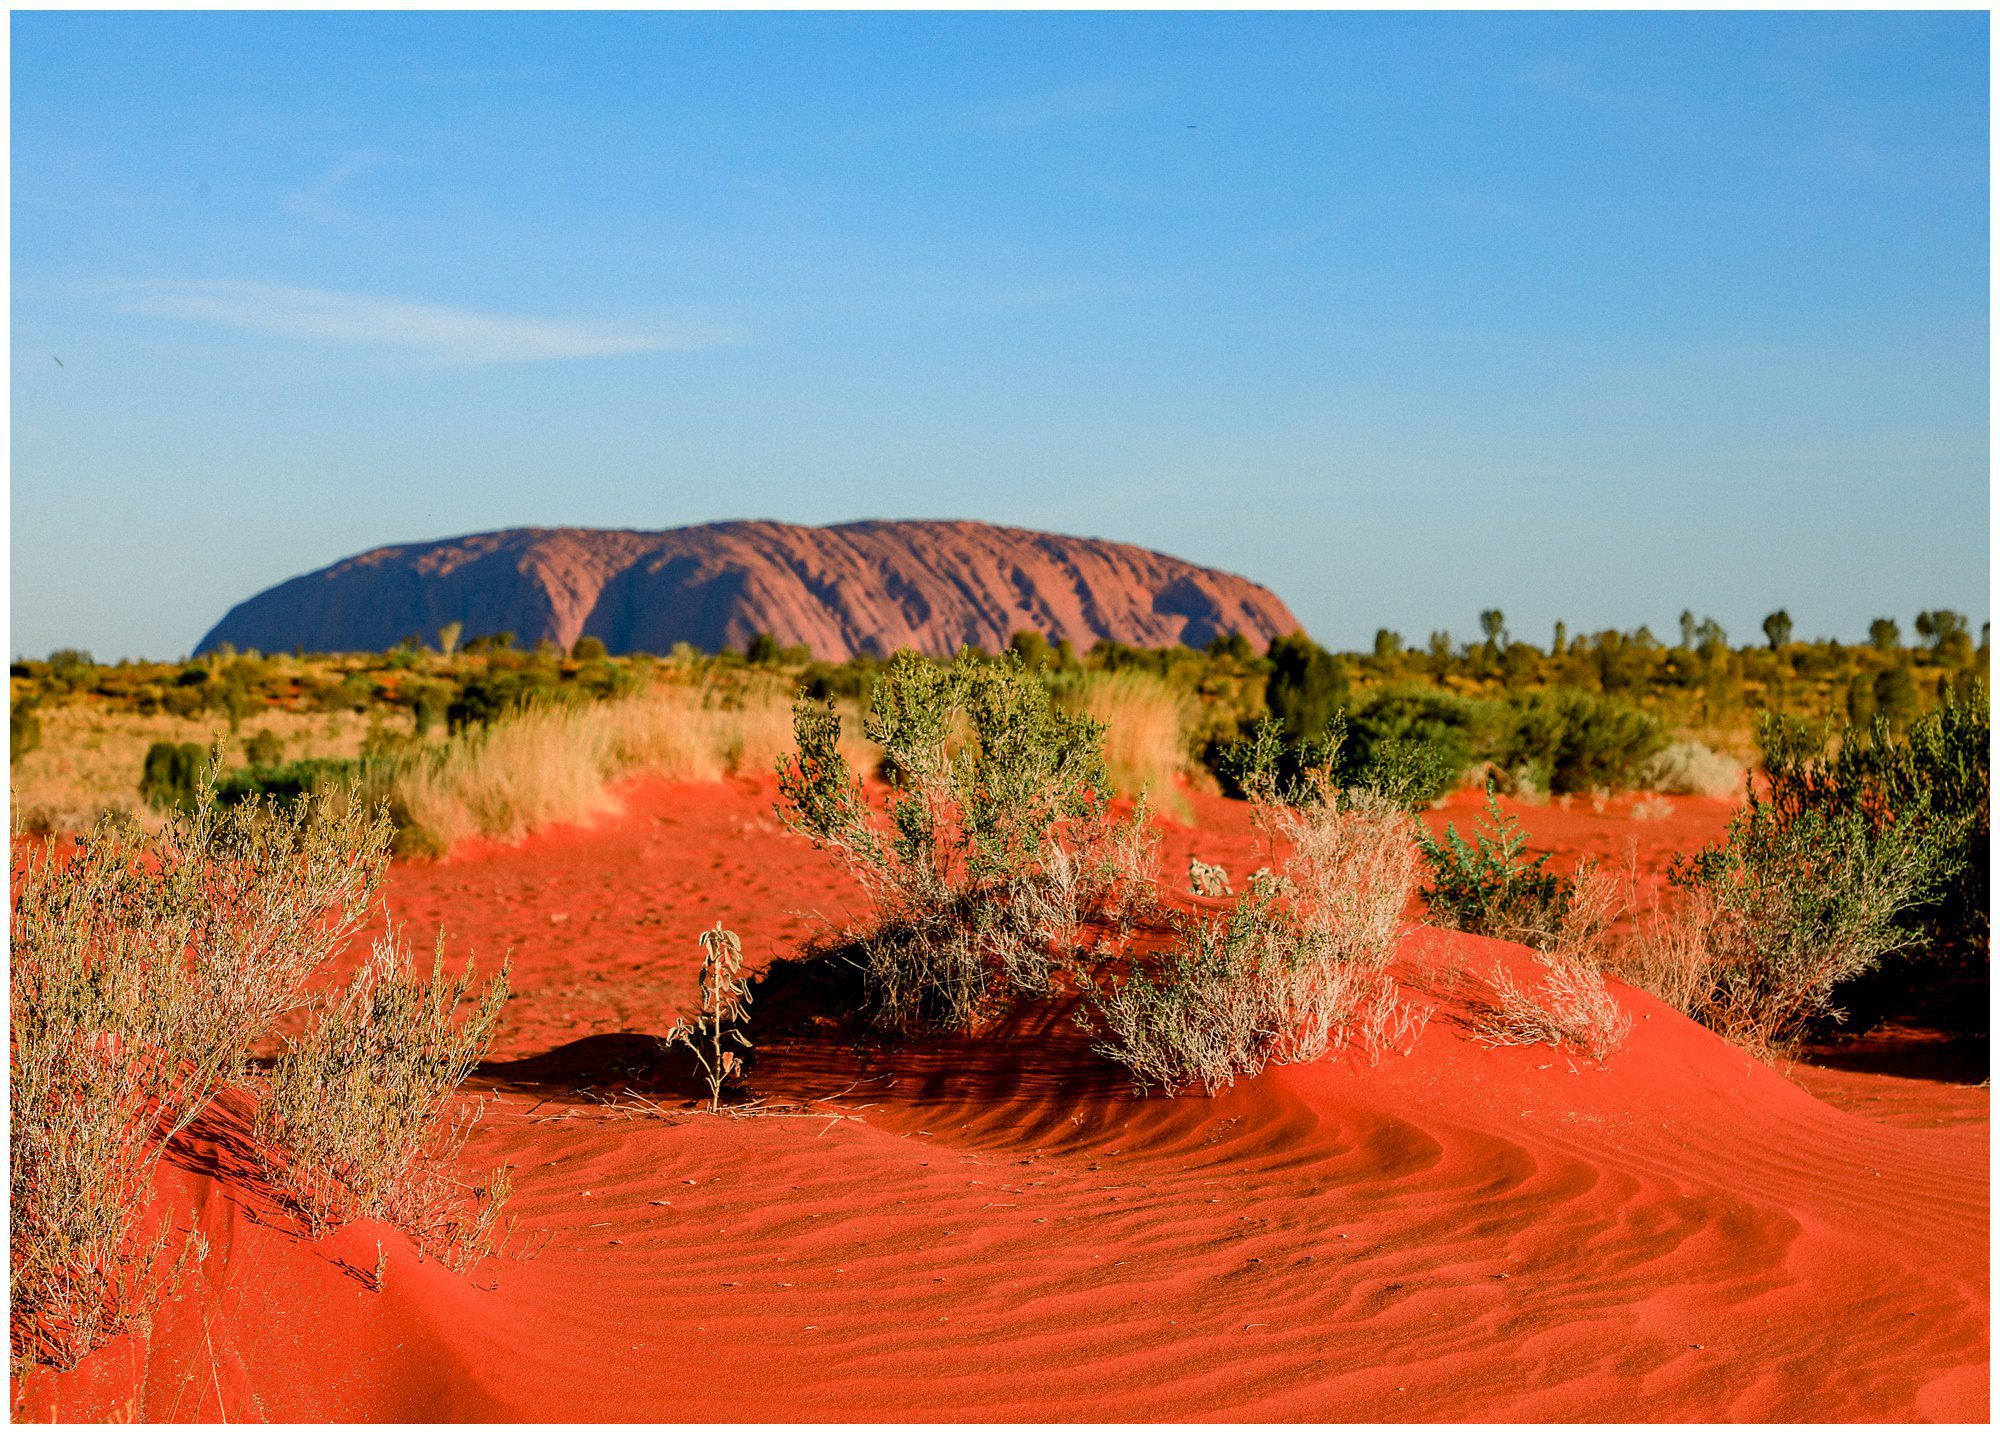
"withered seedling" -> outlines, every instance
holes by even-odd
[[[700,1065],[709,1089],[709,1109],[719,1113],[723,1088],[740,1079],[746,1067],[737,1050],[750,1050],[752,1043],[745,1029],[752,997],[747,980],[742,975],[742,951],[739,936],[718,924],[698,937],[703,953],[700,977],[700,1011],[693,1018],[683,1016],[666,1035],[669,1042],[685,1045]]]

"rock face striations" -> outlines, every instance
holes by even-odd
[[[864,521],[823,528],[748,520],[666,530],[520,529],[377,549],[277,585],[237,605],[203,638],[199,649],[381,651],[416,633],[429,642],[446,623],[462,622],[464,637],[511,631],[524,647],[546,638],[566,648],[583,636],[597,636],[612,652],[665,652],[682,641],[707,650],[742,647],[760,630],[829,660],[908,647],[943,656],[967,644],[998,651],[1018,629],[1033,629],[1085,651],[1104,638],[1140,646],[1203,645],[1220,634],[1241,633],[1259,647],[1300,626],[1280,598],[1252,581],[1125,544],[961,521]]]

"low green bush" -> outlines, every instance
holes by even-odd
[[[226,806],[266,797],[288,807],[317,791],[342,789],[358,784],[363,791],[378,791],[394,764],[384,759],[310,758],[270,766],[254,765],[236,769],[219,777],[215,783],[217,801]]]
[[[268,730],[261,730],[252,734],[245,744],[244,753],[249,766],[269,768],[281,765],[283,761],[283,744],[276,734]]]
[[[967,653],[945,666],[908,652],[898,655],[874,687],[863,732],[882,749],[891,795],[879,817],[840,749],[840,719],[832,707],[801,697],[793,718],[798,749],[779,762],[779,814],[786,824],[842,858],[873,900],[874,920],[851,935],[857,963],[864,969],[865,1016],[877,1029],[902,1034],[965,1029],[1022,996],[1042,994],[1083,916],[1140,876],[1123,868],[1125,856],[1140,850],[1105,813],[1109,787],[1100,722],[1054,704],[1047,686],[1012,657],[996,662]]]
[[[41,745],[42,735],[36,702],[30,701],[10,703],[10,761],[17,761]]]
[[[1760,767],[1779,818],[1789,821],[1809,811],[1866,817],[1870,833],[1892,832],[1905,817],[1941,827],[1959,841],[1955,867],[1911,914],[1940,949],[1984,953],[1990,945],[1990,708],[1986,684],[1977,682],[1963,695],[1947,691],[1941,703],[1899,732],[1885,719],[1843,729],[1837,736],[1782,717],[1765,717],[1759,727]]]
[[[1918,800],[1899,813],[1879,815],[1831,804],[1782,805],[1754,798],[1733,818],[1726,839],[1674,864],[1670,880],[1687,895],[1683,908],[1656,921],[1639,954],[1634,977],[1732,1041],[1761,1054],[1791,1051],[1819,1021],[1843,1019],[1835,998],[1840,986],[1924,939],[1921,913],[1940,896],[1963,858],[1965,823],[1939,816]]]
[[[1346,769],[1355,774],[1381,763],[1388,751],[1426,751],[1438,777],[1425,803],[1453,787],[1484,751],[1501,712],[1496,703],[1466,698],[1440,689],[1392,687],[1371,694],[1348,712]]]
[[[1526,835],[1516,820],[1501,811],[1490,785],[1486,795],[1486,814],[1469,843],[1449,824],[1441,842],[1420,828],[1415,839],[1431,870],[1431,883],[1422,893],[1431,916],[1439,925],[1543,948],[1559,940],[1571,907],[1573,883],[1545,869],[1548,853],[1525,860]]]
[[[162,742],[152,743],[145,756],[139,786],[140,795],[154,810],[190,812],[196,809],[201,782],[213,771],[214,757],[210,750],[193,743]]]
[[[1659,720],[1625,702],[1576,689],[1559,689],[1513,697],[1507,704],[1504,727],[1494,757],[1506,771],[1531,774],[1533,785],[1557,794],[1636,786],[1646,762],[1666,746],[1666,732]]]

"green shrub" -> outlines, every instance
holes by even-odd
[[[1885,719],[1843,729],[1836,745],[1827,731],[1815,732],[1796,721],[1766,716],[1759,725],[1760,769],[1768,784],[1770,801],[1785,822],[1814,810],[1837,816],[1858,814],[1867,818],[1870,833],[1891,830],[1904,818],[1939,826],[1959,839],[1958,860],[1937,891],[1910,913],[1940,948],[1984,953],[1990,942],[1990,705],[1983,681],[1963,695],[1947,692],[1944,702],[1912,723],[1901,737]]]
[[[1818,1020],[1843,1018],[1834,1000],[1838,987],[1922,938],[1916,914],[1933,901],[1962,857],[1963,826],[1936,818],[1921,803],[1881,818],[1829,803],[1786,807],[1754,799],[1733,819],[1726,839],[1676,863],[1670,878],[1688,897],[1681,910],[1657,918],[1634,967],[1635,978],[1738,1045],[1762,1054],[1792,1050]]]
[[[473,726],[487,725],[502,717],[539,701],[552,700],[558,696],[557,686],[550,674],[540,669],[500,669],[489,671],[465,682],[446,708],[447,729],[453,735]]]
[[[1090,999],[1088,1011],[1102,1033],[1094,1049],[1127,1069],[1139,1090],[1156,1087],[1171,1093],[1197,1084],[1212,1096],[1241,1077],[1255,1075],[1269,1062],[1279,1020],[1273,990],[1288,972],[1290,945],[1284,925],[1273,916],[1274,895],[1261,891],[1247,898],[1220,920],[1191,922],[1163,955]]]
[[[1343,791],[1334,782],[1341,737],[1337,713],[1328,742],[1308,745],[1309,764],[1289,777],[1282,769],[1282,724],[1267,720],[1233,756],[1240,782],[1257,806],[1257,821],[1282,855],[1277,874],[1261,873],[1225,917],[1184,922],[1167,951],[1089,998],[1083,1020],[1101,1033],[1096,1050],[1126,1067],[1141,1090],[1154,1085],[1172,1091],[1199,1084],[1209,1095],[1269,1064],[1310,1060],[1353,1041],[1373,1056],[1413,1035],[1427,1018],[1408,1007],[1387,967],[1394,958],[1418,867],[1409,814],[1377,791]]]
[[[76,649],[61,649],[51,652],[48,661],[48,679],[53,686],[65,691],[78,691],[90,686],[96,681],[97,667],[90,652]]]
[[[1638,783],[1644,764],[1667,744],[1661,722],[1624,702],[1574,689],[1559,689],[1512,698],[1507,705],[1505,729],[1495,756],[1499,765],[1510,772],[1533,772],[1537,785],[1558,793],[1632,787]]]
[[[1267,811],[1279,807],[1297,808],[1337,801],[1344,793],[1351,802],[1368,793],[1404,811],[1426,808],[1458,775],[1434,746],[1420,739],[1397,737],[1380,738],[1365,748],[1351,740],[1347,714],[1336,710],[1320,736],[1294,743],[1287,740],[1283,719],[1265,717],[1253,725],[1248,736],[1226,746],[1215,761],[1234,791]]]
[[[1538,947],[1550,946],[1561,937],[1571,902],[1573,883],[1545,869],[1547,853],[1524,861],[1526,834],[1514,819],[1502,812],[1490,786],[1486,795],[1486,814],[1469,845],[1450,824],[1441,843],[1420,827],[1415,837],[1431,871],[1431,883],[1422,893],[1432,917],[1442,926]]]
[[[1349,679],[1342,661],[1300,632],[1273,637],[1267,654],[1272,667],[1266,686],[1266,702],[1271,714],[1293,732],[1307,734],[1322,732],[1345,701]]]
[[[1406,750],[1427,749],[1441,778],[1427,800],[1433,800],[1451,787],[1479,757],[1501,710],[1495,704],[1470,699],[1439,689],[1393,687],[1371,694],[1347,715],[1348,770],[1359,772],[1378,762],[1378,749],[1385,744],[1398,744]]]
[[[414,735],[420,738],[427,736],[442,721],[446,721],[454,690],[446,683],[433,680],[414,680],[403,683],[399,689],[399,698],[410,708]]]
[[[279,766],[283,760],[283,744],[276,734],[267,729],[253,733],[245,745],[244,752],[247,763],[254,768],[269,768]]]
[[[355,787],[370,793],[382,791],[395,766],[392,760],[365,757],[360,759],[310,758],[272,766],[251,766],[230,771],[216,780],[216,799],[226,806],[265,797],[289,807],[313,793]]]
[[[802,698],[795,709],[796,752],[779,761],[779,814],[787,825],[840,856],[873,900],[875,920],[854,937],[865,973],[865,1015],[877,1028],[900,1033],[965,1029],[1018,997],[1046,992],[1059,954],[1053,947],[1094,907],[1137,875],[1117,868],[1117,853],[1132,850],[1104,814],[1108,785],[1098,721],[1054,706],[1047,688],[1013,659],[995,663],[965,653],[948,666],[902,652],[876,684],[863,731],[882,748],[892,791],[881,823],[839,747],[840,719],[833,709]]]
[[[145,755],[139,787],[140,796],[155,810],[185,812],[195,810],[200,785],[213,771],[216,754],[197,744],[188,743],[154,742]]]
[[[10,761],[17,762],[25,755],[41,745],[42,734],[36,703],[30,700],[10,703]]]

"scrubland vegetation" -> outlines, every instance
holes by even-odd
[[[1329,720],[1328,735],[1289,776],[1281,770],[1282,719],[1264,722],[1229,754],[1230,769],[1253,801],[1277,863],[1252,877],[1249,890],[1225,916],[1180,918],[1165,952],[1116,979],[1094,985],[1086,1009],[1101,1031],[1097,1050],[1128,1068],[1139,1088],[1201,1086],[1209,1095],[1272,1064],[1311,1060],[1353,1043],[1375,1058],[1419,1033],[1429,1011],[1412,1005],[1390,974],[1419,862],[1401,767],[1377,768],[1363,787],[1337,785],[1341,738],[1338,712]]]
[[[309,980],[353,935],[370,911],[388,860],[390,825],[380,813],[320,794],[286,807],[266,799],[222,807],[205,784],[190,811],[173,811],[154,835],[111,815],[75,839],[13,843],[10,990],[11,1323],[16,1364],[69,1366],[147,1309],[204,1247],[155,1196],[153,1174],[170,1147],[229,1088],[254,1098],[271,1170],[308,1199],[317,1223],[373,1212],[416,1225],[411,1181],[440,1181],[451,1141],[438,1130],[457,1080],[484,1049],[499,999],[490,987],[468,1023],[451,1020],[467,978],[417,977],[388,945],[356,983],[329,999],[308,996]],[[257,1079],[248,1059],[285,1013],[318,1004],[309,1034],[289,1044],[269,1079]],[[473,1231],[452,1231],[462,1249],[476,1243],[494,1201],[474,1198]]]
[[[46,828],[105,806],[79,837],[13,844],[12,1299],[16,1360],[69,1365],[143,1310],[203,1248],[153,1193],[163,1152],[229,1088],[246,1098],[266,1172],[312,1230],[369,1214],[394,1221],[456,1265],[491,1246],[507,1173],[464,1184],[455,1173],[467,1109],[455,1093],[490,1041],[507,984],[420,966],[392,931],[348,983],[313,998],[310,981],[369,911],[392,848],[436,852],[472,834],[507,837],[602,810],[623,775],[711,779],[777,770],[782,820],[844,862],[870,900],[869,914],[807,957],[853,975],[849,1016],[879,1040],[982,1032],[1019,1004],[1067,992],[1102,1053],[1143,1089],[1218,1091],[1262,1069],[1347,1048],[1373,1061],[1416,1040],[1433,1010],[1400,980],[1394,960],[1416,896],[1433,923],[1527,944],[1541,974],[1466,977],[1472,1035],[1492,1045],[1547,1044],[1603,1062],[1628,1038],[1632,1020],[1605,979],[1618,974],[1759,1056],[1783,1055],[1838,1015],[1842,985],[1886,960],[1987,955],[1989,811],[1987,657],[1952,614],[1924,613],[1916,653],[1881,629],[1867,648],[1797,644],[1774,622],[1766,649],[1736,651],[1691,618],[1676,648],[1620,633],[1529,649],[1488,618],[1484,643],[1412,653],[1386,633],[1369,657],[1324,653],[1302,638],[1153,653],[1104,645],[1087,657],[1023,638],[1009,654],[824,665],[766,642],[746,656],[612,659],[597,651],[519,653],[496,641],[374,658],[220,657],[180,666],[96,667],[77,653],[14,666],[16,818]],[[1490,795],[1603,790],[1716,791],[1728,780],[1745,798],[1724,840],[1675,864],[1672,890],[1629,936],[1613,935],[1631,895],[1595,867],[1551,873]],[[1117,790],[1170,797],[1178,776],[1209,777],[1252,802],[1271,860],[1227,906],[1174,911],[1160,900],[1152,803],[1113,808]],[[719,927],[703,936],[702,1006],[670,1031],[704,1070],[711,1109],[745,1084],[751,1029],[740,943]],[[1484,826],[1434,839],[1411,814],[1470,776],[1489,786]],[[212,718],[238,733],[239,764],[190,739]],[[116,753],[125,764],[115,801],[79,776]],[[1750,723],[1756,782],[1718,755]],[[310,1005],[303,1032],[280,1040],[274,1025]],[[261,1075],[247,1060],[260,1045],[277,1053]]]
[[[1783,1053],[1796,1047],[1815,1025],[1842,1017],[1836,998],[1842,985],[1907,952],[1925,959],[1986,958],[1990,936],[1989,885],[1985,865],[1990,843],[1990,708],[1983,683],[1919,719],[1902,735],[1879,718],[1864,728],[1818,729],[1775,715],[1759,724],[1759,769],[1768,793],[1750,790],[1724,841],[1677,860],[1672,877],[1682,899],[1658,909],[1632,950],[1632,978],[1733,1042],[1760,1053]]]
[[[849,934],[863,975],[867,1020],[878,1029],[902,1034],[966,1030],[1020,998],[1046,994],[1065,952],[1058,945],[1094,916],[1117,908],[1148,876],[1127,862],[1142,851],[1108,814],[1102,725],[1092,716],[1064,710],[1019,662],[988,663],[968,656],[946,666],[904,653],[873,691],[863,732],[880,750],[892,785],[882,819],[840,746],[841,722],[833,707],[802,698],[795,717],[798,751],[779,768],[780,813],[787,824],[842,857],[874,904],[872,923]]]
[[[79,830],[104,810],[125,810],[149,826],[190,800],[197,769],[217,734],[231,734],[231,765],[217,779],[224,801],[362,784],[371,797],[389,798],[407,852],[437,851],[472,833],[511,837],[542,822],[586,816],[607,805],[606,784],[639,771],[698,778],[767,771],[788,740],[791,700],[800,689],[858,714],[889,664],[870,657],[833,665],[763,636],[742,653],[609,656],[595,639],[521,652],[506,633],[459,642],[456,631],[380,654],[211,654],[184,663],[96,664],[78,651],[11,666],[12,777],[19,818],[32,830]],[[1481,638],[1463,643],[1438,632],[1419,650],[1385,630],[1367,653],[1329,653],[1300,634],[1277,639],[1264,654],[1234,636],[1202,649],[1139,650],[1107,641],[1084,655],[1025,631],[1012,652],[1048,685],[1062,709],[1091,715],[1105,726],[1104,756],[1115,790],[1173,808],[1178,775],[1235,789],[1222,755],[1269,715],[1298,741],[1318,735],[1336,710],[1347,717],[1341,779],[1351,783],[1382,747],[1417,746],[1435,756],[1438,786],[1483,779],[1520,798],[1615,789],[1728,796],[1739,788],[1760,712],[1904,732],[1925,712],[1984,678],[1990,659],[1958,613],[1920,613],[1910,646],[1893,620],[1878,620],[1866,645],[1791,641],[1789,622],[1768,624],[1763,643],[1733,648],[1717,625],[1684,614],[1677,643],[1615,630],[1572,638],[1559,630],[1546,649],[1513,639],[1497,611],[1481,614]],[[856,741],[849,756],[864,768],[872,756]]]

